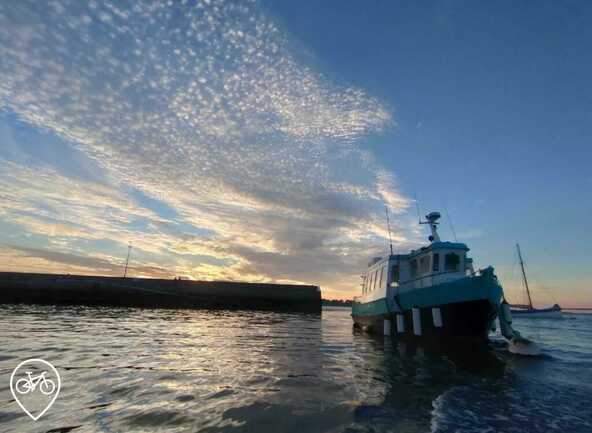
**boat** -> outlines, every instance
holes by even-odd
[[[520,304],[514,304],[510,306],[515,308],[511,309],[512,316],[523,318],[534,318],[557,319],[562,318],[562,312],[561,307],[557,304],[547,308],[539,309],[533,307],[532,300],[527,279],[523,260],[519,244],[516,244],[517,251],[522,273],[523,281],[527,296],[528,304],[524,305]]]
[[[361,295],[354,298],[352,305],[352,317],[355,327],[366,331],[404,339],[436,339],[459,338],[486,341],[490,331],[495,327],[495,319],[499,317],[502,334],[510,341],[519,342],[524,348],[531,343],[511,327],[511,316],[508,304],[504,300],[503,291],[492,266],[475,271],[472,259],[466,255],[469,249],[465,243],[441,241],[437,230],[438,222],[441,216],[439,212],[431,212],[419,223],[430,225],[429,244],[406,254],[393,254],[391,241],[391,252],[384,257],[376,257],[368,263],[368,268],[362,276]],[[531,344],[528,349],[537,352]]]

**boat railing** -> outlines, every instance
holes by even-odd
[[[405,281],[405,283],[408,283],[418,281],[426,278],[435,277],[443,275],[455,273],[459,273],[461,271],[457,270],[452,270],[450,271],[444,271],[436,273],[427,274],[420,277],[419,277]]]
[[[424,281],[428,278],[432,279],[430,286],[434,284],[434,279],[440,280],[437,284],[445,282],[450,280],[441,277],[451,276],[456,273],[459,277],[459,278],[468,276],[470,277],[477,276],[481,276],[487,272],[492,268],[488,267],[487,268],[479,269],[467,274],[462,273],[462,271],[458,270],[443,271],[436,273],[427,274],[404,282],[400,284],[400,287],[403,287],[411,285],[417,288],[419,282],[419,287],[423,287]]]

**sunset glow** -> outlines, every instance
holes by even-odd
[[[576,236],[575,218],[590,212],[590,201],[559,203],[568,208],[561,218],[528,191],[524,200],[509,198],[517,178],[481,180],[479,164],[494,158],[470,147],[458,152],[470,159],[452,168],[435,148],[455,146],[436,142],[448,132],[426,110],[419,119],[411,118],[405,95],[383,90],[391,83],[382,76],[378,86],[368,69],[356,81],[336,67],[340,60],[327,54],[327,47],[315,45],[281,19],[286,12],[257,1],[139,2],[81,2],[73,0],[52,2],[44,9],[32,1],[0,4],[0,261],[2,270],[81,274],[122,275],[129,242],[133,245],[129,272],[134,276],[315,284],[322,286],[324,298],[351,298],[359,291],[360,276],[369,258],[387,253],[385,205],[391,210],[394,246],[400,253],[425,243],[426,234],[417,224],[414,197],[417,193],[423,210],[449,205],[459,239],[468,243],[479,265],[495,265],[508,293],[522,296],[518,280],[512,282],[513,244],[522,239],[541,291],[550,286],[563,305],[589,305],[590,276],[580,266],[563,266],[583,248]],[[544,256],[534,240],[539,232],[522,221],[549,214],[547,242],[557,239],[561,246]],[[435,169],[468,172],[442,182],[433,177]],[[592,182],[589,173],[570,180],[589,193]],[[587,151],[572,140],[575,165]],[[480,137],[467,135],[466,143],[480,147]],[[386,62],[397,62],[397,52],[388,50]],[[453,238],[446,221],[442,228],[445,238]],[[453,101],[449,111],[462,114]],[[523,131],[507,126],[518,138]]]

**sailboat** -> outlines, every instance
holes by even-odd
[[[531,296],[525,271],[524,264],[519,244],[516,244],[517,251],[522,273],[523,280],[526,291],[528,301],[528,305],[514,304],[512,306],[511,313],[513,317],[534,318],[538,318],[553,319],[562,318],[562,313],[559,305],[555,304],[551,307],[539,309],[533,307]]]

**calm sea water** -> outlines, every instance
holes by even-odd
[[[353,331],[348,309],[326,308],[321,316],[264,312],[221,312],[184,310],[98,309],[72,307],[0,306],[0,432],[146,432],[376,432],[592,432],[592,315],[570,315],[559,321],[518,319],[517,328],[543,345],[544,356],[536,359],[519,358],[506,352],[503,342],[495,338],[486,350],[441,349],[399,343]],[[53,407],[36,423],[26,416],[11,398],[9,375],[20,361],[34,357],[51,361],[61,373],[62,390]]]

